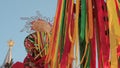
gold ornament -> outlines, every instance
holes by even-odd
[[[9,40],[8,43],[9,47],[13,47],[14,43],[14,41],[13,40]]]

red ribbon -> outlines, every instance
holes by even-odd
[[[73,9],[70,8],[72,7],[72,0],[68,0],[67,2],[69,3],[67,5],[69,6],[69,8],[67,8],[68,9],[67,11],[68,11],[68,18],[66,23],[66,38],[65,39],[64,51],[62,56],[62,58],[60,63],[60,68],[66,68],[66,66],[68,66],[68,56],[70,52],[70,49],[71,49],[71,43],[69,38],[69,32],[68,32],[69,27],[71,28],[73,28],[72,20],[74,20],[72,18],[73,17]],[[72,34],[72,31],[71,34]],[[72,10],[72,11],[71,10]],[[69,26],[70,25],[70,26]],[[71,29],[72,30],[72,29]]]
[[[90,50],[91,54],[90,58],[91,56],[90,61],[90,68],[96,68],[96,42],[95,35],[96,37],[95,30],[94,28],[93,31],[93,38],[90,40],[91,44],[90,46],[92,47],[90,47],[91,49],[90,48],[91,52]]]
[[[99,63],[98,67],[101,68],[101,67],[106,68],[106,67],[109,68],[109,50],[110,50],[109,46],[109,42],[107,40],[109,39],[106,38],[105,31],[105,25],[106,21],[105,23],[106,16],[105,16],[107,11],[104,11],[104,8],[105,4],[104,0],[95,0],[95,7],[96,11],[95,9],[96,13],[96,21],[98,32],[98,38],[97,36],[98,40],[98,49],[99,47],[98,51],[99,49],[98,58],[99,59],[98,62]]]

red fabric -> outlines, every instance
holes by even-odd
[[[36,64],[42,64],[45,60],[46,56],[45,56],[41,58],[34,63]]]
[[[24,64],[20,62],[15,62],[17,63],[13,64],[12,68],[24,68]]]
[[[35,64],[36,68],[40,68],[38,67],[43,68],[43,67],[47,68],[47,65],[49,64],[44,64],[46,56],[41,57],[43,58],[37,58],[39,59],[35,60],[34,59],[29,53],[24,60],[23,64],[24,63],[25,64],[28,60],[29,58],[30,60],[31,61]]]

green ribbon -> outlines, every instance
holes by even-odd
[[[85,40],[82,42],[80,42],[80,49],[79,47],[80,51],[80,62],[82,58],[85,50],[85,44],[86,44]],[[80,68],[84,68],[84,64],[82,64],[81,63]],[[85,59],[84,58],[84,60],[85,60]]]
[[[80,29],[81,27],[80,32],[80,41],[82,42],[85,38],[85,32],[86,20],[86,0],[81,0],[81,22]]]
[[[87,15],[86,10],[86,0],[81,0],[81,14],[80,12],[81,16],[80,14],[81,17],[79,17],[79,32],[80,36],[79,34],[80,44],[80,60],[81,60],[85,50],[86,41],[85,40],[85,35],[86,21],[86,13]],[[84,68],[84,64],[85,65],[83,62],[80,66],[80,68]],[[84,61],[86,60],[85,58]]]

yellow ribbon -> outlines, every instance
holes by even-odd
[[[117,57],[117,53],[116,49],[118,45],[116,39],[117,41],[117,37],[120,37],[120,27],[117,13],[116,8],[115,1],[113,0],[107,0],[108,16],[109,16],[109,28],[110,38],[110,42],[111,56],[111,68],[118,68],[118,64],[117,61],[118,63]]]

